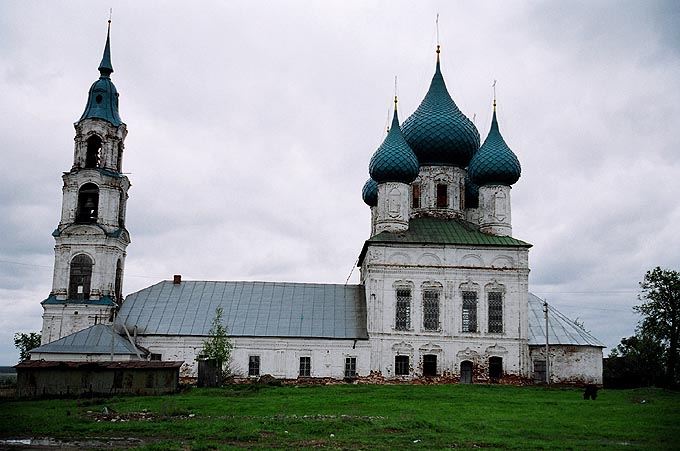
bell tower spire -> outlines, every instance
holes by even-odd
[[[50,342],[98,323],[110,323],[114,312],[123,301],[122,292],[123,273],[127,246],[131,241],[125,225],[126,207],[130,182],[122,170],[122,161],[127,128],[120,118],[118,110],[118,93],[111,79],[113,68],[111,63],[110,20],[101,64],[98,68],[100,75],[90,88],[85,110],[75,126],[73,165],[69,171],[63,173],[63,190],[61,219],[53,234],[56,243],[52,290],[48,298],[42,302],[44,310],[42,336],[43,344]]]

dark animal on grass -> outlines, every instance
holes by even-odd
[[[597,397],[597,393],[598,389],[597,385],[593,384],[587,384],[583,395],[584,400],[589,400],[587,399],[595,400]]]

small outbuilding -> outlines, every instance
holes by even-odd
[[[160,361],[88,362],[30,360],[16,365],[17,377],[16,395],[20,397],[51,396],[110,395],[126,393],[143,395],[169,393],[176,391],[179,385],[179,370],[183,362]]]

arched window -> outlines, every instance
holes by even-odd
[[[99,188],[94,183],[87,183],[79,189],[78,198],[78,203],[76,215],[76,222],[81,223],[93,223],[97,221],[98,213]]]
[[[85,168],[94,168],[99,167],[100,163],[102,142],[100,136],[94,135],[87,139],[87,148],[85,164]]]
[[[68,297],[72,300],[89,300],[91,283],[92,271],[93,263],[89,256],[83,254],[79,254],[72,259],[70,266],[69,289]]]
[[[119,304],[122,300],[122,275],[123,273],[121,260],[119,259],[116,266],[115,283],[115,299]]]

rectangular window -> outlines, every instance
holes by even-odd
[[[418,184],[413,184],[412,187],[412,207],[415,208],[420,208],[421,204],[421,194],[420,185]]]
[[[464,291],[463,294],[462,317],[462,332],[477,332],[477,293],[473,291]]]
[[[411,307],[411,289],[407,288],[401,288],[396,290],[396,295],[397,299],[396,304],[396,311],[395,328],[398,330],[409,330],[411,326],[411,317],[410,313]]]
[[[348,378],[352,378],[356,377],[356,357],[346,357],[345,362],[345,377]]]
[[[300,361],[299,374],[300,377],[310,377],[311,375],[311,357],[300,357]]]
[[[260,356],[259,356],[253,355],[255,356],[249,356],[248,371],[248,376],[259,376],[260,374]]]
[[[493,333],[503,333],[503,316],[502,293],[496,292],[490,292],[488,295],[488,332]]]
[[[440,294],[438,290],[428,289],[423,291],[423,328],[426,330],[439,330],[439,296]]]
[[[395,375],[399,375],[403,376],[405,375],[409,375],[410,370],[409,365],[409,356],[395,356]]]
[[[437,199],[436,204],[437,208],[448,208],[448,186],[445,184],[437,184],[436,191],[437,189]]]
[[[161,361],[162,359],[162,355],[159,353],[151,353],[150,356],[150,360],[155,361]]]

